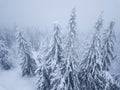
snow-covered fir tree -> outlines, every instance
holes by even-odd
[[[60,87],[62,78],[63,76],[64,68],[63,64],[64,66],[64,53],[62,43],[62,39],[61,41],[62,37],[60,35],[60,28],[58,24],[56,24],[54,28],[55,31],[54,35],[54,39],[56,43],[56,50],[55,61],[56,59],[55,63],[52,74],[50,75],[52,76],[51,81],[51,90],[61,90]]]
[[[104,72],[106,79],[106,85],[105,90],[119,90],[120,89],[116,83],[116,79],[115,81],[114,78],[109,71],[110,71],[109,68],[111,64],[111,62],[115,59],[114,50],[114,46],[116,38],[114,30],[113,30],[115,22],[111,21],[109,26],[106,32],[105,31],[104,36],[106,38],[103,39],[102,54],[102,69]]]
[[[103,52],[102,50],[103,57],[102,62],[103,64],[102,69],[105,70],[109,70],[109,66],[110,66],[112,61],[113,61],[115,57],[114,52],[114,47],[116,36],[115,37],[114,26],[115,22],[111,21],[106,33],[104,33],[105,37],[103,44],[103,49],[102,47]]]
[[[29,47],[28,43],[24,37],[22,31],[18,31],[17,34],[18,49],[18,51],[20,55],[20,58],[24,61],[20,64],[22,65],[21,70],[22,68],[22,76],[34,76],[35,74],[35,69],[36,71],[37,66],[34,59],[32,58],[32,54],[30,50],[30,45]]]
[[[5,70],[8,70],[12,67],[12,63],[10,62],[8,56],[9,58],[9,53],[8,49],[5,44],[4,41],[0,40],[0,67]]]
[[[94,34],[93,39],[91,45],[91,46],[86,54],[85,58],[82,63],[81,66],[79,77],[80,85],[80,90],[105,90],[106,82],[106,78],[102,70],[102,62],[101,47],[101,39],[99,33],[100,35],[100,31],[102,27],[103,21],[103,20],[100,16],[100,18],[97,22],[95,26],[96,33]]]
[[[40,71],[39,74],[40,77],[38,83],[38,90],[50,90],[52,88],[54,90],[56,90],[57,87],[56,87],[59,82],[57,80],[56,82],[55,73],[56,73],[60,72],[58,70],[58,68],[62,62],[62,57],[63,59],[62,51],[63,53],[61,43],[62,43],[60,35],[60,28],[58,24],[55,24],[54,27],[54,33],[50,43],[49,48],[47,51],[48,51],[45,56],[43,60],[45,60],[42,62],[44,62],[40,68],[39,71]],[[57,71],[59,72],[56,72]]]
[[[55,84],[57,85],[55,89],[53,90],[79,90],[79,83],[78,76],[77,67],[77,63],[76,61],[78,60],[78,56],[76,50],[76,20],[75,7],[72,11],[72,12],[69,22],[69,31],[70,29],[69,33],[67,44],[65,48],[66,49],[65,52],[65,56],[64,60],[66,60],[60,65],[62,65],[60,69],[59,67],[60,72],[57,74],[60,74],[56,77],[59,78],[55,81],[59,83]]]

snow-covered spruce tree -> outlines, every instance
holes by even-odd
[[[102,62],[103,64],[102,69],[105,70],[109,71],[109,66],[111,65],[111,61],[113,61],[115,57],[114,52],[114,45],[116,37],[115,35],[114,28],[113,30],[115,22],[111,21],[106,33],[105,34],[104,33],[105,37],[102,50],[104,51],[102,51],[103,57]]]
[[[0,67],[5,70],[9,70],[12,66],[12,65],[8,59],[9,59],[8,56],[9,56],[9,52],[7,48],[2,40],[0,40]]]
[[[70,29],[69,34],[67,44],[65,48],[66,49],[65,52],[65,56],[64,60],[66,60],[60,65],[62,65],[61,68],[59,68],[61,72],[57,73],[59,74],[57,78],[61,78],[56,80],[58,83],[58,84],[54,90],[79,90],[79,83],[77,69],[77,63],[76,61],[78,60],[78,56],[76,50],[76,41],[77,43],[76,38],[76,20],[75,7],[72,11],[72,12],[69,22],[69,31]],[[60,75],[62,76],[59,76]]]
[[[45,61],[42,62],[46,62],[41,66],[40,70],[39,75],[40,73],[40,77],[38,83],[38,90],[51,90],[49,89],[57,90],[56,88],[58,87],[56,87],[59,83],[59,82],[55,76],[55,74],[59,72],[58,70],[58,68],[62,62],[62,57],[63,59],[62,53],[62,49],[61,42],[62,44],[60,34],[60,29],[58,24],[55,24],[54,27],[54,33],[50,43],[48,52],[47,53],[44,58]],[[58,72],[56,72],[57,70]]]
[[[107,77],[106,75],[107,79],[106,77],[107,84],[106,85],[106,90],[120,90],[120,87],[117,82],[118,82],[117,77],[118,76],[113,77],[115,76],[111,76],[111,74],[109,72],[109,66],[110,66],[112,61],[115,59],[114,50],[114,46],[115,40],[116,38],[115,33],[113,29],[115,22],[111,21],[106,33],[105,32],[106,38],[104,40],[102,51],[102,55],[103,57],[102,62],[103,66],[102,64],[102,69],[104,70],[105,74],[108,73]],[[110,77],[112,78],[109,78]]]
[[[30,56],[32,56],[31,50],[30,52],[30,47],[24,37],[22,32],[20,31],[18,31],[17,34],[18,49],[18,51],[20,55],[20,58],[24,61],[20,64],[22,65],[21,70],[22,68],[22,76],[34,76],[35,75],[35,71],[37,67],[37,66],[34,59]]]
[[[64,53],[63,49],[62,42],[60,34],[60,28],[58,24],[56,24],[54,28],[55,32],[54,35],[54,39],[56,43],[56,48],[55,61],[56,59],[54,66],[53,71],[51,75],[52,76],[51,81],[51,90],[61,90],[61,86],[60,88],[61,84],[64,71]]]
[[[100,32],[101,27],[102,29],[103,19],[101,17],[100,18],[97,22],[95,26],[96,33],[94,34],[93,39],[91,45],[91,46],[86,54],[85,58],[81,64],[81,67],[79,75],[80,86],[80,90],[105,90],[106,80],[104,73],[102,71],[102,62],[101,47],[101,39],[99,34]]]

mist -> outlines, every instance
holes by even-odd
[[[0,90],[120,90],[120,28],[120,0],[0,0]]]
[[[41,31],[47,31],[51,29],[52,25],[55,21],[58,21],[61,25],[64,30],[65,30],[68,24],[69,17],[71,12],[71,9],[75,7],[77,12],[77,24],[78,30],[82,32],[86,31],[89,32],[93,27],[101,12],[104,11],[103,15],[105,22],[103,23],[109,23],[109,21],[114,20],[117,22],[117,28],[120,23],[120,19],[119,21],[120,15],[120,1],[118,0],[0,0],[0,25],[3,26],[8,26],[8,27],[12,26],[17,25],[21,27],[36,27],[40,28]]]

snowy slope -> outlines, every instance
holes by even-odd
[[[16,69],[15,69],[7,71],[1,71],[0,74],[0,90],[35,90],[35,89],[36,85],[35,87],[36,81],[35,83],[35,78],[29,78],[21,77],[20,69],[18,68]]]

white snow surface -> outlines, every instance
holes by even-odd
[[[8,71],[5,71],[1,70],[0,73],[0,90],[35,90],[36,84],[36,82],[35,77],[28,77],[30,78],[26,77],[22,77],[21,74],[20,68],[15,68],[17,69],[12,69]]]

